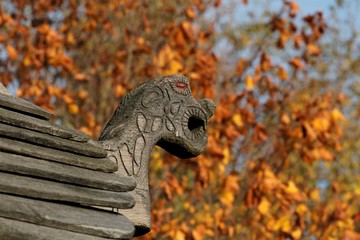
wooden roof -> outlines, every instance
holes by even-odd
[[[110,210],[114,208],[123,209],[132,208],[135,203],[133,197],[127,192],[134,190],[136,183],[128,177],[122,177],[114,173],[117,169],[117,164],[107,158],[107,152],[103,149],[89,143],[89,137],[81,132],[52,123],[48,120],[53,115],[28,101],[0,92],[0,236],[6,236],[6,239],[125,239],[132,238],[135,230],[133,224],[124,216]]]

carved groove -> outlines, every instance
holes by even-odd
[[[133,176],[132,171],[129,170],[132,169],[132,166],[128,166],[132,163],[128,161],[131,159],[132,159],[131,152],[130,153],[128,146],[126,144],[122,144],[124,145],[120,148],[119,149],[120,159],[121,157],[121,162],[128,175],[129,176]]]
[[[141,165],[141,160],[143,155],[143,151],[145,147],[146,143],[145,139],[143,135],[141,135],[141,136],[137,138],[135,144],[133,158],[134,156],[133,163],[133,174],[136,175],[137,175],[140,169]]]

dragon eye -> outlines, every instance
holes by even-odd
[[[190,91],[188,83],[184,82],[186,81],[179,80],[175,82],[172,82],[170,83],[172,88],[175,92],[180,94],[186,96],[190,94]]]
[[[181,82],[177,82],[175,85],[175,87],[182,90],[186,90],[188,86],[186,83]]]

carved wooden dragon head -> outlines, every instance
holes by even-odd
[[[148,180],[148,162],[149,156],[154,145],[158,145],[172,154],[181,158],[187,158],[196,156],[203,152],[206,146],[208,135],[206,130],[209,118],[214,114],[215,106],[211,100],[205,99],[198,101],[192,96],[188,78],[181,75],[172,75],[148,81],[131,91],[122,101],[103,131],[99,139],[103,147],[108,150],[109,157],[118,162],[119,168],[119,172],[133,177],[137,183],[137,187],[134,193],[134,197],[137,202],[133,210],[123,213],[134,222],[137,228],[138,234],[146,232],[150,229],[150,216]]]

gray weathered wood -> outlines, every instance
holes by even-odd
[[[84,168],[106,172],[115,172],[118,168],[116,163],[106,158],[97,158],[89,157],[63,151],[40,146],[35,145],[15,140],[3,138],[0,138],[0,151],[15,153],[21,155],[44,159],[51,161],[56,162],[77,166]]]
[[[88,143],[77,142],[66,139],[64,139],[46,134],[8,125],[0,123],[0,135],[10,138],[18,139],[24,141],[33,143],[37,145],[40,145],[67,151],[87,156],[96,157],[106,157],[107,153],[104,149],[95,146]]]
[[[120,214],[88,208],[83,208],[48,202],[0,194],[0,216],[33,223],[45,226],[56,228],[108,238],[129,238],[133,236],[135,230],[134,226],[127,218]]]
[[[65,182],[99,189],[117,191],[121,192],[124,191],[132,191],[136,186],[135,181],[127,177],[122,177],[114,173],[112,174],[95,171],[81,168],[33,158],[21,156],[3,152],[0,152],[0,170],[8,172],[14,172],[22,174]]]
[[[110,207],[123,209],[132,208],[135,203],[133,198],[128,192],[113,192],[83,187],[67,184],[39,179],[0,172],[0,192],[29,197],[52,200],[78,203],[84,205],[88,205]]]
[[[146,82],[125,96],[101,134],[97,144],[108,150],[108,156],[119,164],[118,174],[127,175],[133,177],[137,184],[136,190],[132,191],[136,204],[133,209],[120,211],[133,222],[136,227],[136,235],[143,234],[150,230],[150,200],[148,175],[149,156],[155,144],[161,147],[170,153],[181,158],[187,158],[197,156],[205,149],[208,137],[206,130],[208,121],[215,111],[215,106],[211,100],[205,99],[198,101],[191,95],[189,79],[181,75],[171,75]]]
[[[7,95],[7,96],[11,96],[11,94],[7,91],[7,87],[6,89],[5,87],[1,82],[0,85],[0,94]]]
[[[38,118],[44,119],[48,119],[53,116],[51,113],[23,99],[16,97],[10,95],[0,94],[0,106],[1,106],[8,109],[12,109],[16,111],[24,113],[28,115],[34,116]]]
[[[66,239],[77,240],[108,240],[108,238],[97,237],[64,230],[47,227],[25,222],[0,217],[0,235],[2,240],[62,240]]]
[[[88,136],[82,132],[65,127],[60,125],[54,124],[46,120],[38,119],[34,117],[29,116],[25,116],[22,114],[2,108],[0,106],[0,122],[11,125],[32,130],[39,132],[45,133],[63,138],[72,140],[76,141],[85,142],[89,140],[89,136]]]

